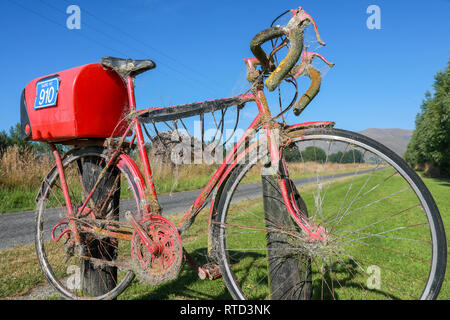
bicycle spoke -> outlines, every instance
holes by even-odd
[[[341,245],[355,241],[357,241],[373,237],[379,237],[397,240],[401,240],[419,242],[429,243],[429,241],[418,239],[403,238],[401,237],[386,236],[385,234],[388,233],[409,228],[417,227],[425,225],[428,225],[428,222],[425,223],[394,228],[393,229],[384,231],[376,234],[365,233],[361,232],[355,232],[349,231],[347,232],[352,233],[360,235],[365,235],[364,237],[353,239],[346,241],[340,243]]]
[[[372,205],[391,198],[396,195],[400,193],[404,192],[410,188],[408,187],[401,190],[386,196],[380,199],[378,199],[370,203],[358,208],[353,210],[349,212],[350,211],[345,212],[340,218],[336,218],[330,221],[327,222],[330,223],[331,223],[337,220],[339,221],[332,226],[335,227],[336,227],[343,218],[355,212],[359,211],[368,207]]]
[[[417,204],[404,210],[402,210],[387,217],[376,221],[365,226],[353,231],[359,231],[375,226],[375,225],[380,223],[385,222],[388,220],[403,214],[411,213],[411,210],[415,208],[419,208],[421,204]],[[337,231],[341,231],[343,230],[337,229],[335,230]],[[344,224],[340,226],[342,227],[346,225]]]

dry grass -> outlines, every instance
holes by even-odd
[[[11,146],[4,151],[0,160],[0,213],[35,209],[35,198],[42,181],[52,166],[52,161],[48,155],[44,155],[38,156],[34,150],[30,149],[22,149],[16,146]]]
[[[39,266],[35,251],[34,244],[30,244],[28,245],[20,246],[0,252],[0,299],[4,299],[6,297],[19,295],[27,293],[30,289],[40,284],[46,284],[45,279]]]
[[[17,146],[11,146],[6,149],[0,160],[0,186],[1,188],[10,190],[18,188],[23,188],[29,190],[38,188],[41,182],[51,168],[52,164],[50,157],[46,155],[38,156],[36,152],[33,149],[29,148],[22,149]]]
[[[208,182],[219,166],[215,164],[211,165],[203,164],[183,164],[175,166],[169,163],[157,162],[151,162],[152,174],[157,192],[162,193],[185,191],[203,188]],[[142,173],[143,171],[140,159],[139,158],[136,162]]]

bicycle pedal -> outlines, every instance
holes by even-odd
[[[222,277],[222,275],[220,271],[220,266],[215,263],[211,262],[209,262],[202,266],[202,268],[206,273],[209,279],[210,280],[214,280],[218,279]]]

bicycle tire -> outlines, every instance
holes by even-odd
[[[103,266],[79,257],[73,252],[78,249],[62,243],[64,236],[58,242],[51,239],[51,231],[59,220],[54,214],[58,210],[61,219],[66,215],[65,202],[61,190],[58,171],[54,168],[44,181],[37,198],[35,246],[39,263],[44,275],[53,288],[66,299],[113,299],[123,292],[135,277],[133,271],[122,272],[113,266]],[[115,219],[122,219],[120,215],[127,209],[139,215],[139,209],[140,199],[137,186],[129,169],[125,167],[121,170],[117,167],[113,167],[104,177],[91,199],[96,203],[91,206],[98,205],[103,198],[107,214]],[[88,185],[90,189],[96,181],[101,170],[105,166],[106,160],[103,147],[88,147],[78,149],[67,155],[62,161],[71,198],[73,209],[77,208],[83,201],[86,191],[80,190]],[[86,254],[91,256],[95,254],[99,257],[111,261],[117,261],[127,256],[127,247],[120,252],[122,244],[109,238],[103,239],[86,233],[83,237]],[[120,178],[119,187],[110,198],[104,198],[110,188],[116,187],[116,182],[111,187],[111,177],[115,177],[119,174],[126,179]],[[121,200],[120,195],[125,181],[128,185],[134,200]],[[88,171],[84,176],[80,169],[80,165]],[[83,282],[95,281],[103,283],[90,283],[84,284]],[[85,281],[83,277],[91,277]],[[87,276],[85,272],[92,272]],[[68,260],[62,263],[63,258]]]
[[[302,160],[306,159],[306,147],[329,146],[320,162],[318,149],[314,149],[315,161],[302,161],[306,170],[314,165],[324,170],[311,169],[312,177],[294,179],[292,169],[296,168],[296,162],[286,163],[291,180],[309,179],[307,184],[295,185],[307,204],[309,214],[313,213],[312,219],[320,220],[330,233],[330,237],[322,248],[307,247],[305,240],[291,240],[299,248],[293,247],[293,251],[308,255],[314,262],[312,299],[436,299],[444,280],[447,252],[445,232],[438,208],[428,189],[418,175],[395,153],[381,144],[363,135],[339,129],[322,128],[306,130],[301,137],[294,138],[294,143]],[[257,161],[253,161],[236,168],[226,185],[219,201],[217,216],[213,224],[215,245],[225,283],[232,297],[236,299],[271,299],[267,256],[267,245],[263,236],[256,238],[255,233],[269,233],[262,226],[261,208],[248,211],[259,204],[254,195],[247,203],[238,198],[234,203],[233,197],[239,194],[239,187],[245,190],[242,180],[246,177],[255,178],[249,173]],[[336,151],[342,143],[353,153],[354,164],[340,162],[340,169],[335,168],[332,176],[326,173],[333,154],[340,154]],[[357,167],[351,176],[338,170],[348,170],[352,165]],[[278,232],[287,234],[293,230],[283,230],[281,225]],[[356,156],[360,150],[366,150],[361,155]],[[337,215],[328,217],[329,212]],[[361,220],[366,224],[358,225]],[[346,152],[342,152],[341,161]],[[400,189],[392,192],[393,188]]]

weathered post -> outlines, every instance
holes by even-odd
[[[312,292],[311,273],[311,261],[299,250],[298,240],[279,230],[285,230],[301,232],[299,228],[290,216],[284,204],[278,181],[271,168],[264,167],[261,171],[262,177],[262,185],[265,216],[265,220],[267,231],[267,245],[269,265],[269,283],[271,290],[271,299],[277,299],[281,300],[290,299],[311,299]],[[296,189],[295,191],[297,204],[302,211],[306,212],[306,207]]]
[[[81,289],[83,293],[89,296],[100,296],[114,289],[117,284],[117,268],[112,266],[108,266],[93,262],[89,260],[82,260],[81,269]],[[101,208],[105,201],[109,202],[104,211],[101,218],[105,218],[108,213],[108,219],[118,219],[119,212],[120,190],[120,172],[114,167],[106,174],[92,195],[92,203]],[[117,242],[115,239],[107,238],[98,239],[91,235],[83,235],[86,237],[84,240],[86,244],[85,253],[88,257],[111,261],[117,256]],[[82,182],[86,190],[91,190],[96,182],[104,166],[99,161],[98,157],[87,158],[81,165],[82,175]],[[112,195],[108,198],[108,193],[113,187],[116,188]]]

